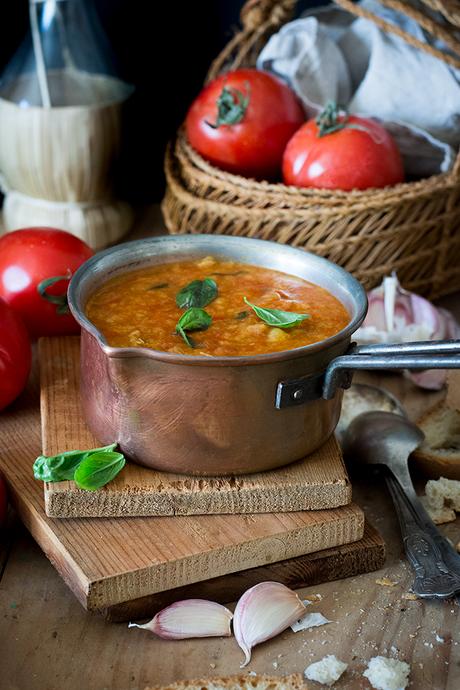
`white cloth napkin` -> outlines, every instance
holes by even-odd
[[[289,23],[270,39],[258,57],[257,68],[274,72],[290,84],[302,101],[308,116],[314,116],[328,100],[335,100],[353,113],[377,118],[391,131],[397,141],[404,160],[406,175],[421,177],[448,171],[455,160],[455,149],[460,146],[460,72],[434,57],[408,44],[401,38],[382,31],[370,20],[358,18],[336,6],[328,6],[307,13],[304,17]],[[384,7],[374,0],[361,0],[362,7],[396,24],[423,41],[431,40],[413,20]]]

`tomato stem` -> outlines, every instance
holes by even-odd
[[[63,280],[68,280],[71,276],[70,271],[64,276],[57,276],[51,277],[40,282],[37,286],[37,290],[41,297],[51,303],[56,305],[56,313],[59,315],[64,315],[69,313],[69,310],[67,297],[67,293],[59,295],[48,294],[47,289],[54,284]]]
[[[348,120],[348,113],[344,108],[340,108],[335,101],[328,101],[325,106],[323,111],[319,113],[315,120],[318,127],[318,131],[317,136],[320,137],[330,134],[343,129],[347,126]]]
[[[364,132],[371,136],[376,143],[381,143],[381,140],[370,130],[361,124],[351,123],[349,120],[349,114],[345,108],[337,105],[334,101],[328,101],[323,111],[316,117],[315,121],[318,127],[317,137],[321,137],[345,129],[352,129]]]
[[[206,122],[211,128],[216,129],[223,125],[233,125],[239,123],[244,118],[250,99],[250,84],[247,82],[245,83],[246,93],[231,87],[224,86],[217,101],[217,118],[215,123]]]

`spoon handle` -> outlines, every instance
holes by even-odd
[[[396,462],[393,456],[389,458],[387,467],[390,472],[396,479],[406,499],[415,513],[418,525],[429,533],[441,552],[443,558],[450,570],[460,575],[460,556],[449,542],[440,532],[427,512],[415,491],[407,463]],[[401,458],[401,452],[396,456]]]
[[[446,562],[447,552],[444,548],[444,543],[451,549],[448,543],[437,530],[432,522],[430,527],[421,517],[417,509],[396,478],[391,472],[386,472],[385,478],[398,515],[405,551],[408,559],[415,572],[415,579],[411,590],[419,597],[427,597],[448,598],[460,591],[460,567],[456,563]],[[448,556],[447,560],[452,561]]]

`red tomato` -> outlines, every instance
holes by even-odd
[[[0,473],[0,528],[6,524],[7,514],[7,491],[5,482],[2,475]]]
[[[0,237],[0,296],[21,315],[30,334],[34,337],[64,334],[79,333],[79,327],[67,308],[67,288],[71,275],[86,260],[93,255],[93,251],[81,240],[67,232],[45,227],[37,227],[14,231]],[[48,286],[42,282],[53,278],[59,278]],[[37,291],[40,284],[43,296]]]
[[[0,411],[16,398],[23,389],[29,376],[31,364],[31,346],[27,331],[20,317],[4,300],[0,299]]]
[[[404,174],[401,157],[395,141],[385,128],[373,120],[354,116],[339,115],[332,103],[319,117],[326,117],[325,128],[335,130],[330,133],[320,134],[320,127],[314,118],[307,122],[296,132],[289,142],[284,153],[282,171],[285,184],[301,187],[309,187],[346,190],[382,187],[403,182]]]
[[[186,119],[186,132],[190,143],[203,157],[222,169],[248,177],[269,179],[279,174],[283,152],[288,140],[305,120],[305,115],[298,99],[289,87],[269,73],[252,69],[241,69],[220,76],[205,87],[190,107]]]

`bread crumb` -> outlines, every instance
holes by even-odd
[[[373,688],[377,690],[403,690],[407,687],[410,670],[410,666],[405,662],[381,656],[377,656],[372,658],[369,662],[366,670],[363,674],[369,681]]]
[[[431,505],[428,498],[425,496],[421,496],[420,499],[425,509],[434,523],[438,525],[443,524],[450,522],[455,521],[456,517],[455,511],[451,508],[446,507],[442,507],[438,508]]]
[[[214,663],[210,663],[210,668],[214,669],[216,668],[216,664]]]
[[[460,481],[456,480],[452,480],[442,477],[437,480],[429,480],[425,487],[425,496],[421,497],[422,502],[427,511],[435,524],[442,524],[456,520],[455,511],[460,512]]]
[[[320,660],[311,664],[305,669],[304,674],[305,678],[321,683],[325,685],[331,686],[340,678],[347,668],[349,666],[332,655],[327,655]]]
[[[383,586],[389,587],[393,587],[397,585],[399,583],[390,580],[389,578],[385,577],[381,578],[377,578],[375,581],[376,584]]]
[[[406,593],[403,593],[401,598],[406,600],[415,601],[419,598],[413,593],[409,592]]]

